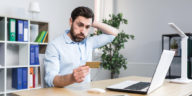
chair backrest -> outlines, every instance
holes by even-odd
[[[44,61],[45,55],[43,54],[39,54],[39,58],[40,68],[40,74],[41,78],[40,76],[41,80],[41,86],[42,88],[46,88],[47,86],[45,82],[45,78],[44,80],[45,74],[45,70]]]

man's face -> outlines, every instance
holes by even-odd
[[[72,19],[70,19],[71,28],[70,33],[73,40],[73,41],[78,42],[79,42],[85,39],[87,36],[92,23],[92,18],[86,18],[82,16],[79,16],[75,19],[76,20],[72,22]]]

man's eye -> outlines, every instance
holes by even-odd
[[[78,23],[78,27],[79,25],[80,27],[84,25],[80,23]]]
[[[86,26],[86,30],[87,29],[91,26]]]

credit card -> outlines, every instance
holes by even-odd
[[[100,62],[96,62],[94,61],[92,62],[86,62],[86,66],[89,66],[91,68],[99,68],[100,66]]]

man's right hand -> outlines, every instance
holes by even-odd
[[[85,77],[88,75],[89,71],[89,66],[82,65],[84,66],[81,66],[73,70],[73,74],[72,74],[74,81],[74,82],[79,83],[83,81],[84,81]]]

